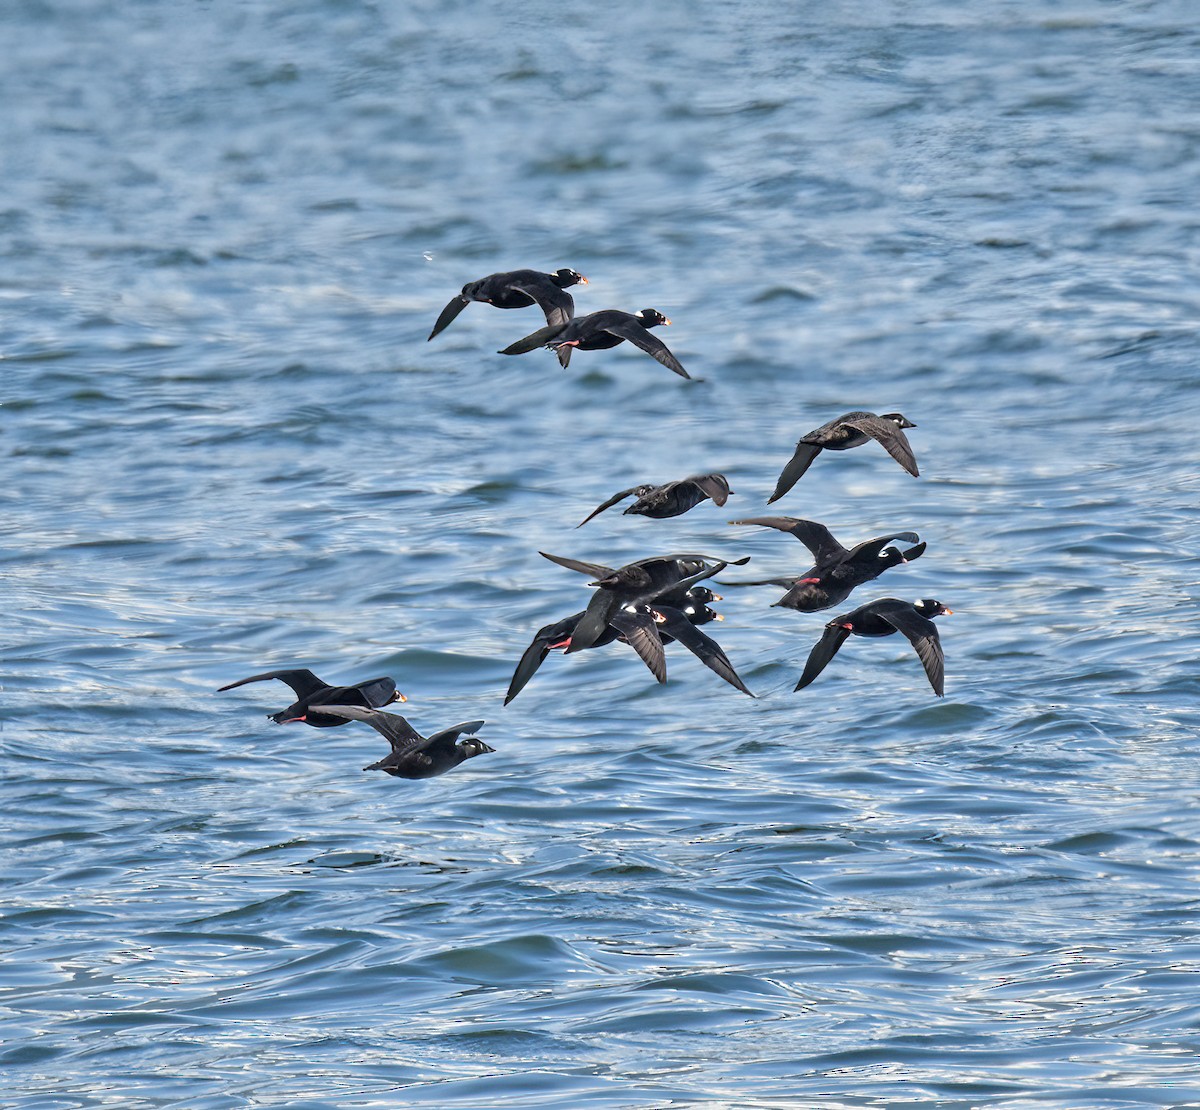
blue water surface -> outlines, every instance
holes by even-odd
[[[0,337],[4,608],[0,1062],[4,1106],[15,1110],[438,1107],[1200,1107],[1200,773],[1196,764],[1200,491],[1200,32],[1191,0],[1045,0],[591,5],[249,0],[236,4],[15,0],[0,6]],[[806,552],[787,535],[726,522],[770,511],[824,521],[842,541],[914,529],[929,551],[854,595],[941,598],[947,697],[936,700],[905,640],[850,641],[816,684],[791,691],[827,615],[776,609],[773,589],[725,589],[716,635],[757,699],[739,694],[675,646],[661,687],[626,647],[551,657],[518,700],[501,706],[510,673],[537,629],[586,605],[588,580],[540,559],[539,549],[609,566],[675,550],[754,559],[725,580],[802,572]],[[494,752],[425,783],[360,772],[384,747],[365,725],[320,731],[264,719],[292,699],[277,682],[214,693],[235,678],[303,665],[334,682],[394,675],[422,732],[481,717]],[[657,307],[674,321],[660,333],[699,382],[687,383],[635,349],[505,358],[496,351],[542,323],[539,313],[471,306],[432,344],[427,331],[461,284],[499,269],[562,267],[588,274],[577,309]],[[772,510],[764,504],[799,435],[850,409],[906,413],[922,475],[914,481],[875,446],[824,457]],[[735,496],[669,521],[586,513],[618,488],[716,470],[729,475]]]

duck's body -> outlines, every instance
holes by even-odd
[[[843,451],[860,446],[873,439],[880,443],[897,462],[911,475],[918,476],[919,472],[913,452],[903,430],[917,426],[899,413],[876,414],[863,411],[853,411],[845,414],[808,433],[798,441],[793,456],[782,471],[768,505],[777,500],[792,488],[822,450]]]
[[[615,569],[552,555],[542,552],[543,556],[567,568],[597,575],[592,583],[597,589],[572,635],[568,653],[588,648],[605,632],[614,614],[625,607],[634,607],[657,600],[668,605],[672,596],[680,596],[692,586],[718,573],[729,565],[743,565],[749,557],[731,561],[713,560],[701,555],[681,554],[646,558]]]
[[[939,698],[944,694],[944,657],[939,634],[931,618],[953,612],[936,599],[926,599],[913,603],[893,598],[882,598],[835,618],[826,624],[823,635],[811,651],[804,670],[794,690],[800,690],[814,681],[832,659],[847,638],[852,635],[874,638],[890,636],[898,631],[906,636],[921,660],[932,688]]]
[[[447,327],[471,301],[489,304],[496,308],[513,309],[537,305],[542,308],[548,325],[559,326],[567,324],[574,317],[574,301],[565,289],[576,284],[587,284],[587,279],[572,269],[562,268],[553,273],[548,273],[527,269],[492,274],[464,285],[459,296],[452,299],[441,312],[427,340],[431,340]]]
[[[279,724],[299,721],[315,727],[338,727],[347,723],[347,719],[311,711],[314,704],[343,704],[377,709],[394,701],[406,701],[405,696],[397,691],[394,680],[386,675],[349,686],[334,687],[324,682],[308,669],[288,669],[268,672],[245,678],[221,687],[219,693],[250,683],[268,680],[279,680],[289,686],[296,695],[296,701],[285,709],[267,717]]]
[[[681,515],[710,497],[717,506],[724,506],[731,492],[727,479],[719,474],[693,476],[661,485],[644,484],[624,490],[612,496],[590,513],[578,527],[582,526],[599,514],[629,496],[636,495],[636,501],[623,510],[623,515],[641,515],[652,518],[663,519]]]
[[[787,593],[774,605],[808,612],[819,611],[841,603],[859,586],[878,577],[886,569],[919,558],[926,546],[914,532],[895,533],[873,538],[848,549],[842,546],[821,523],[790,517],[765,517],[733,521],[732,524],[769,527],[792,534],[809,549],[815,560],[814,565],[799,576],[745,584],[773,584],[787,587]],[[890,545],[894,539],[916,545],[905,549]]]
[[[524,354],[544,345],[555,350],[563,368],[569,364],[572,348],[587,350],[609,349],[627,340],[682,377],[691,377],[665,344],[647,329],[670,324],[670,320],[655,309],[643,309],[633,314],[609,308],[578,317],[563,325],[549,325],[506,347],[500,353],[508,355]]]
[[[495,750],[471,734],[459,741],[459,736],[476,732],[486,723],[482,720],[463,723],[438,732],[427,738],[421,736],[403,716],[349,705],[323,704],[314,708],[325,714],[341,717],[344,721],[359,720],[369,724],[388,740],[392,750],[384,759],[367,766],[362,770],[380,770],[396,777],[414,779],[435,777],[453,769],[469,758]]]
[[[620,639],[633,647],[659,681],[665,681],[665,660],[663,656],[661,639],[653,628],[653,619],[647,614],[630,613],[617,613],[604,631],[588,647],[595,648],[605,646]],[[504,700],[505,705],[512,701],[528,683],[552,650],[560,649],[566,651],[570,647],[573,635],[585,612],[581,611],[539,629],[517,664]]]
[[[752,696],[717,643],[695,627],[722,618],[707,604],[721,598],[707,587],[696,586],[671,590],[659,601],[623,606],[617,609],[606,628],[588,647],[599,647],[619,640],[633,647],[660,683],[667,681],[664,645],[678,640],[712,670],[736,688]],[[586,614],[581,612],[540,629],[518,663],[505,698],[506,705],[520,692],[536,672],[551,650],[561,649],[569,653],[577,629]]]

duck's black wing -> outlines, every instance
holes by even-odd
[[[654,576],[647,575],[647,584],[644,590],[619,593],[604,587],[597,589],[577,627],[566,650],[567,654],[591,647],[610,623],[615,613],[623,606],[643,603],[669,592],[683,591],[718,573],[730,564],[724,561],[718,561],[695,573],[666,583],[654,580]]]
[[[660,683],[666,682],[666,668],[665,653],[655,619],[648,610],[630,611],[622,607],[611,617],[609,623],[620,632],[622,636],[636,652]]]
[[[425,740],[401,715],[388,713],[378,710],[349,705],[322,705],[310,707],[312,711],[352,720],[359,720],[368,724],[388,740],[393,752],[406,750]]]
[[[643,486],[638,486],[624,490],[614,495],[605,501],[590,513],[577,527],[581,527],[600,513],[616,504],[625,498],[637,492]]]
[[[932,688],[937,696],[944,697],[944,654],[936,625],[932,621],[913,610],[907,603],[897,601],[887,605],[877,604],[875,610],[878,616],[890,624],[907,637],[921,660]]]
[[[565,650],[567,655],[593,646],[623,606],[630,602],[611,590],[601,588],[594,592],[587,608],[577,625]]]
[[[826,627],[821,638],[811,651],[800,679],[794,688],[795,692],[806,687],[814,681],[830,662],[850,634],[849,630],[834,622],[830,622]]]
[[[508,705],[524,687],[540,667],[549,653],[549,644],[540,634],[526,649],[518,663],[510,682],[503,704]]]
[[[459,295],[452,299],[441,312],[431,332],[427,338],[427,341],[431,340],[447,327],[463,310],[470,303],[468,298]]]
[[[683,480],[694,484],[719,507],[724,506],[732,492],[727,479],[722,474],[708,474],[710,475],[692,476]]]
[[[307,669],[289,669],[267,672],[239,680],[219,688],[218,692],[226,691],[249,683],[268,680],[280,680],[291,688],[300,702],[323,690],[329,689],[328,685]]]
[[[919,542],[919,535],[912,532],[905,532],[876,537],[862,542],[849,550],[847,556],[849,560],[870,559],[878,556],[886,545],[895,540],[900,540],[915,544]],[[917,557],[925,550],[925,545],[920,543],[920,550],[912,557]],[[907,551],[904,556],[908,558]]]
[[[395,681],[386,675],[355,684],[351,688],[360,691],[364,698],[371,707],[376,708],[389,704],[392,700],[407,701],[405,697],[397,692]]]
[[[854,413],[844,418],[840,422],[878,441],[898,463],[909,473],[914,476],[920,476],[913,451],[902,429],[891,421],[869,413]]]
[[[631,318],[627,320],[618,320],[607,325],[604,330],[630,342],[682,377],[690,379],[690,375],[665,344],[635,319]]]
[[[840,559],[846,555],[847,551],[834,537],[828,528],[820,523],[799,518],[785,517],[758,517],[729,522],[735,525],[754,525],[772,528],[791,534],[807,547],[818,564]]]
[[[683,612],[672,607],[654,606],[655,610],[664,618],[661,628],[695,655],[712,671],[740,691],[750,696],[755,697],[741,680],[719,644],[692,625]]]
[[[538,274],[539,280],[513,281],[509,283],[510,288],[520,291],[536,302],[545,314],[547,327],[561,328],[566,326],[574,316],[574,301],[570,294],[555,284],[547,277]]]
[[[794,454],[782,471],[775,488],[767,503],[771,504],[779,499],[789,491],[803,475],[822,449],[819,445],[805,443],[803,440],[797,443]]]
[[[469,736],[476,734],[486,722],[482,720],[477,720],[458,724],[434,733],[427,739],[423,750],[427,750],[437,747],[452,747],[461,735],[465,734]]]
[[[538,551],[542,556],[555,563],[567,569],[587,575],[592,578],[601,578],[613,573],[613,569],[599,564],[588,563],[566,557],[557,556],[543,551]]]
[[[580,612],[553,624],[546,626],[539,630],[534,639],[526,649],[518,663],[511,680],[503,704],[506,705],[513,700],[538,670],[553,646],[561,644],[564,639],[570,637],[583,613]]]
[[[507,355],[519,355],[536,349],[545,346],[565,329],[568,323],[549,325],[534,332],[502,349],[499,353]]]

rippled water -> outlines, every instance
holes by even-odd
[[[4,1106],[42,1110],[88,1107],[956,1107],[1200,1105],[1197,705],[1200,32],[1185,0],[785,5],[756,3],[623,9],[308,1],[207,5],[19,0],[0,8],[2,430],[6,469],[2,982]],[[584,580],[537,557],[539,548],[611,565],[672,549],[752,556],[760,577],[804,569],[791,538],[725,522],[758,514],[798,435],[853,407],[906,413],[923,477],[915,482],[875,447],[823,458],[775,510],[826,521],[843,541],[913,528],[930,551],[856,595],[942,598],[947,698],[935,700],[905,642],[852,640],[813,688],[791,691],[824,618],[771,608],[772,590],[727,590],[717,635],[758,700],[736,693],[675,647],[661,688],[626,649],[550,658],[519,700],[500,706],[512,667],[537,628],[583,606]],[[434,344],[423,341],[441,306],[466,281],[499,269],[568,265],[590,276],[578,309],[658,307],[675,321],[662,335],[701,383],[687,384],[635,350],[498,357],[539,316],[472,306]],[[364,726],[321,732],[264,720],[291,699],[278,683],[213,693],[234,678],[291,664],[338,682],[391,673],[422,731],[479,716],[495,753],[425,783],[360,773],[383,746]],[[606,514],[577,532],[574,523],[617,488],[714,469],[729,474],[736,496],[668,522]]]

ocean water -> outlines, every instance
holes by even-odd
[[[0,449],[4,465],[0,1104],[21,1110],[435,1107],[1200,1107],[1200,773],[1196,763],[1200,490],[1200,29],[1186,0],[661,4],[652,8],[321,0],[192,5],[106,0],[12,0],[0,7]],[[757,699],[738,694],[674,646],[662,686],[621,646],[550,659],[516,701],[501,706],[511,670],[538,627],[584,607],[587,581],[538,557],[539,549],[608,565],[678,550],[753,559],[724,580],[801,572],[805,551],[788,536],[727,523],[770,511],[825,521],[844,542],[911,528],[929,551],[853,595],[941,598],[947,697],[936,700],[904,639],[850,642],[810,689],[791,691],[827,615],[776,610],[772,589],[725,589],[716,635]],[[277,682],[214,692],[235,678],[290,665],[338,682],[392,674],[422,732],[478,717],[495,752],[425,783],[361,773],[385,749],[365,725],[320,731],[264,719],[292,699]],[[659,333],[700,382],[687,383],[634,349],[504,358],[496,351],[542,323],[539,313],[471,306],[431,344],[431,322],[462,283],[503,268],[580,269],[577,309],[657,307],[674,321]],[[771,511],[764,502],[800,434],[854,408],[906,413],[922,477],[911,479],[876,446],[824,457]],[[713,470],[728,474],[735,496],[667,521],[586,513],[618,488]]]

